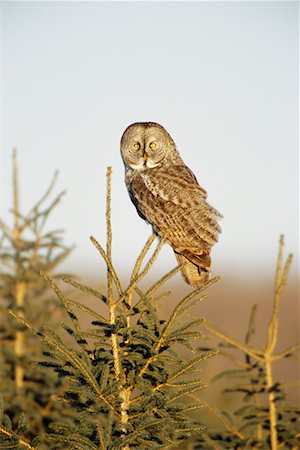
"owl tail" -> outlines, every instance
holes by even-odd
[[[206,255],[197,256],[197,258],[193,258],[194,262],[193,262],[185,256],[176,252],[174,252],[178,262],[181,264],[181,273],[184,280],[189,284],[197,288],[201,287],[209,280],[211,263],[210,256],[206,254]]]

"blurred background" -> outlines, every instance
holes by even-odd
[[[105,268],[88,238],[92,234],[105,245],[105,173],[108,165],[113,168],[112,189],[113,258],[121,279],[125,280],[151,230],[138,216],[128,197],[124,182],[124,171],[119,150],[120,136],[130,123],[138,121],[155,121],[161,123],[173,137],[185,162],[194,172],[199,182],[208,192],[208,201],[224,215],[220,240],[212,252],[214,274],[223,278],[211,291],[209,300],[198,311],[238,337],[243,337],[251,305],[258,301],[261,325],[270,317],[279,234],[285,233],[286,251],[295,253],[288,289],[284,297],[287,306],[282,310],[282,347],[295,343],[298,333],[299,214],[298,195],[298,2],[6,2],[2,4],[2,137],[1,216],[9,221],[9,209],[12,203],[11,169],[11,149],[17,146],[21,177],[21,206],[25,212],[45,189],[56,168],[60,173],[57,190],[66,189],[67,194],[48,224],[52,228],[65,228],[67,244],[75,244],[76,248],[62,267],[86,280],[100,285],[105,278]],[[177,264],[171,250],[166,245],[149,277],[155,277]],[[179,276],[174,281],[176,291],[188,289]]]

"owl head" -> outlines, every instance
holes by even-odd
[[[137,122],[139,123],[134,123],[127,127],[122,136],[121,141],[121,153],[126,167],[137,170],[151,169],[165,163],[175,164],[182,160],[181,159],[176,149],[174,142],[169,134],[162,126],[157,123],[151,122]]]

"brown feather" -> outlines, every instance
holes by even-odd
[[[198,266],[185,257],[184,255],[174,252],[178,262],[181,266],[181,272],[182,276],[186,282],[196,288],[202,287],[209,279],[210,272]]]

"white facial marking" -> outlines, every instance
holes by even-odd
[[[137,170],[145,169],[146,167],[144,163],[144,161],[138,164],[136,164],[130,163],[130,168]]]
[[[149,168],[153,168],[159,165],[160,162],[155,162],[157,163],[152,162],[149,160],[147,160],[146,164],[148,169]]]

